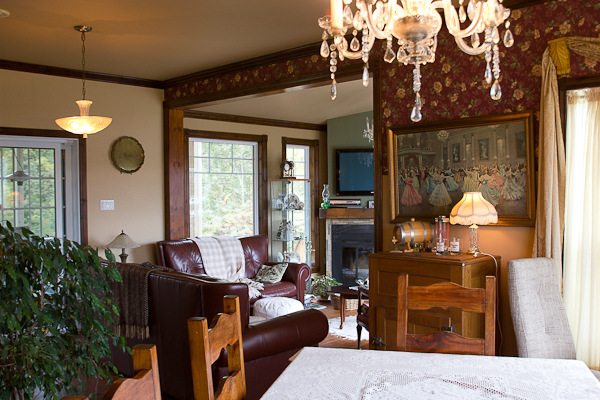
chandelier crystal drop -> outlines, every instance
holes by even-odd
[[[396,60],[405,65],[413,65],[413,90],[415,94],[415,103],[410,118],[415,122],[421,121],[421,78],[420,65],[434,62],[438,43],[437,35],[442,25],[442,18],[437,9],[443,9],[447,27],[461,50],[470,55],[485,55],[486,64],[483,78],[491,86],[490,95],[493,100],[499,100],[502,93],[499,82],[500,76],[499,27],[505,22],[504,47],[511,47],[515,42],[509,26],[510,9],[503,7],[502,0],[459,0],[458,12],[450,0],[330,0],[331,8],[331,16],[324,16],[317,21],[323,30],[321,52],[322,57],[330,57],[330,70],[333,81],[332,100],[338,95],[335,86],[335,76],[338,60],[351,59],[362,59],[365,65],[363,73],[363,85],[368,85],[368,64],[369,56],[376,39],[385,39],[387,44],[383,60],[390,63]],[[349,44],[345,36],[348,31],[353,33]],[[393,48],[394,38],[399,46],[397,52]],[[465,10],[464,1],[469,2]],[[483,43],[479,35],[483,33]],[[362,34],[359,41],[358,32]]]
[[[82,95],[83,99],[76,101],[80,111],[80,115],[78,116],[60,118],[55,120],[55,121],[59,127],[71,133],[83,135],[83,138],[87,138],[87,134],[92,134],[100,131],[106,128],[112,121],[110,117],[89,116],[89,111],[92,101],[88,100],[85,100],[86,89],[85,88],[85,33],[90,31],[93,29],[88,26],[78,26],[73,27],[76,31],[81,32],[82,48],[82,83],[83,81]]]

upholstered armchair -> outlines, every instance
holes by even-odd
[[[555,271],[555,262],[549,258],[529,258],[509,261],[507,265],[508,275],[508,288],[511,313],[516,336],[519,356],[530,358],[575,359],[575,346]],[[600,371],[591,370],[596,377],[600,380]]]

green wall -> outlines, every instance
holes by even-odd
[[[337,198],[336,194],[335,155],[335,149],[366,149],[374,147],[366,138],[363,138],[363,133],[366,128],[366,119],[368,116],[371,127],[373,122],[373,111],[361,113],[327,120],[327,153],[328,181],[324,183],[329,183],[330,194],[332,199]],[[338,196],[341,198],[360,198],[362,203],[362,207],[368,207],[368,200],[373,200],[373,196]],[[319,189],[322,193],[323,186]]]

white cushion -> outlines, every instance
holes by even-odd
[[[294,312],[303,310],[304,308],[303,304],[299,301],[295,299],[284,297],[270,297],[268,298],[263,298],[258,300],[254,303],[253,314],[255,316],[261,317],[269,319]]]

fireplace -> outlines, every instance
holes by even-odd
[[[342,283],[354,285],[357,278],[364,279],[368,277],[369,270],[368,255],[374,252],[374,214],[373,209],[319,209],[319,217],[326,219],[326,274],[332,276],[338,281]]]
[[[374,229],[373,225],[333,225],[331,230],[332,244],[332,276],[339,282],[346,284],[355,284],[357,278],[364,279],[368,277],[369,271],[368,255],[373,253],[374,246],[373,241]]]

